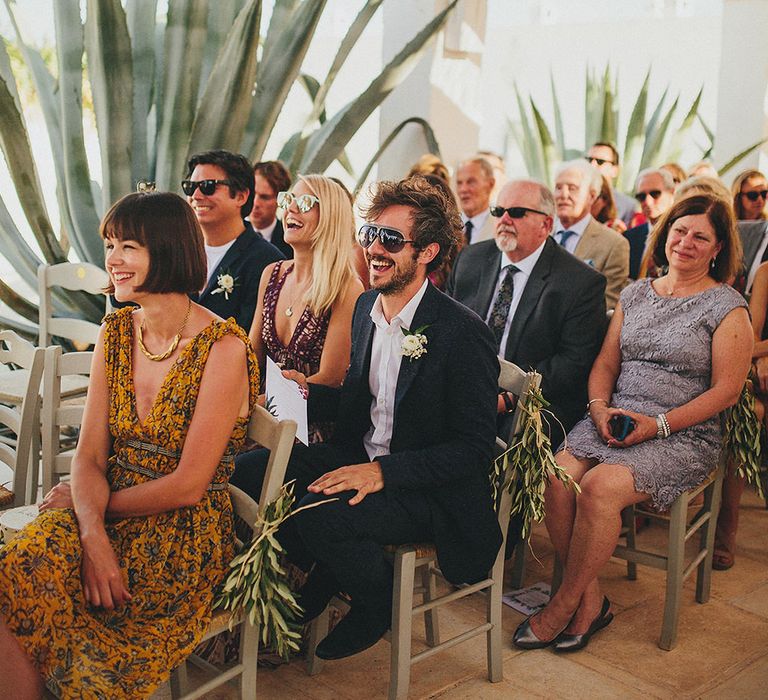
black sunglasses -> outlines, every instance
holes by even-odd
[[[549,216],[545,212],[525,207],[512,207],[506,208],[499,206],[490,207],[490,214],[497,218],[501,218],[505,212],[513,219],[521,219],[529,212],[540,214],[545,216]]]
[[[183,180],[181,183],[182,190],[186,195],[191,197],[198,187],[203,195],[210,196],[214,194],[218,185],[225,185],[232,186],[231,181],[227,180],[207,179],[197,181],[191,180]]]
[[[357,234],[358,243],[365,249],[369,248],[373,243],[376,238],[378,238],[382,247],[389,253],[394,254],[398,253],[409,243],[417,247],[419,246],[415,241],[404,238],[403,233],[395,229],[385,227],[381,227],[370,224],[363,224]]]
[[[592,164],[597,164],[599,167],[607,163],[610,164],[615,164],[613,161],[594,157],[586,156],[583,158],[588,162]]]
[[[649,196],[656,201],[661,195],[661,190],[653,190],[648,192],[639,192],[635,194],[635,199],[639,202],[644,202],[647,196]]]
[[[741,194],[747,197],[751,201],[756,201],[760,198],[764,199],[768,198],[768,190],[757,190],[759,191],[741,192]]]

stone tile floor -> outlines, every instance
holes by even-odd
[[[437,654],[416,666],[412,674],[410,692],[411,698],[439,698],[443,700],[465,700],[515,698],[676,698],[747,699],[768,697],[768,510],[752,491],[746,492],[743,499],[736,565],[728,572],[714,572],[710,602],[701,606],[694,601],[695,576],[686,583],[676,648],[668,652],[657,647],[664,593],[664,573],[639,566],[636,582],[625,579],[625,563],[611,559],[602,576],[605,591],[612,602],[616,620],[594,638],[586,650],[567,656],[556,655],[552,650],[520,651],[511,646],[511,635],[524,616],[504,606],[504,681],[490,684],[486,678],[484,636]],[[306,676],[303,658],[274,669],[258,669],[258,696],[265,699],[304,698],[311,700],[355,700],[387,697],[389,646],[384,640],[366,652],[345,660],[327,663],[320,675]],[[529,552],[525,585],[550,579],[553,555],[545,529],[538,526],[531,541],[539,562]],[[483,614],[485,599],[477,595],[441,610],[441,635],[452,636],[460,631],[462,622]],[[644,545],[663,546],[665,535],[662,526],[653,525],[640,534]],[[208,700],[231,700],[238,696],[232,687],[207,694]],[[414,651],[424,647],[423,622],[415,621]],[[156,693],[155,700],[169,698],[167,688]]]

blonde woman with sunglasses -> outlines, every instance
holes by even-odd
[[[353,212],[348,195],[339,184],[321,175],[300,176],[291,191],[278,193],[278,205],[283,211],[284,240],[294,251],[293,261],[279,261],[266,267],[260,282],[257,307],[249,335],[262,369],[267,355],[285,370],[299,370],[312,382],[336,387],[342,383],[349,361],[351,342],[351,320],[355,302],[364,289],[351,265],[354,236]],[[310,425],[310,442],[322,442],[327,435],[327,427]]]
[[[751,169],[742,172],[735,178],[732,185],[733,203],[736,219],[740,221],[759,221],[768,219],[766,203],[768,196],[768,181],[763,173],[757,170]]]

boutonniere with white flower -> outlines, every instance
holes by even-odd
[[[234,277],[228,273],[224,273],[217,276],[217,288],[211,293],[214,294],[223,293],[226,300],[229,300],[229,295],[232,294],[235,287],[238,283],[238,278]]]
[[[426,325],[411,331],[401,327],[404,337],[401,342],[401,355],[412,361],[419,358],[423,355],[427,353],[427,348],[428,338],[422,333],[430,326]]]

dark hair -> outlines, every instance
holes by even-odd
[[[149,250],[149,268],[146,280],[136,291],[152,293],[197,293],[205,286],[207,271],[207,264],[204,248],[202,231],[194,213],[185,200],[177,194],[168,192],[139,192],[125,195],[113,205],[102,220],[99,231],[102,239],[113,238],[122,241],[135,241]],[[105,291],[110,294],[115,290],[111,283]]]
[[[614,159],[614,163],[617,167],[620,163],[619,153],[616,147],[613,143],[604,141],[599,141],[592,144],[592,148],[597,147],[604,147],[610,149],[612,153]]]
[[[710,271],[710,275],[719,282],[728,282],[741,268],[742,249],[732,208],[729,202],[717,197],[704,194],[698,194],[684,198],[673,204],[671,208],[664,213],[653,229],[652,236],[649,246],[655,265],[661,267],[668,264],[665,249],[668,233],[674,222],[683,216],[705,214],[715,232],[717,240],[721,243],[721,248]]]
[[[188,162],[186,178],[189,178],[197,165],[213,165],[222,168],[231,184],[229,188],[232,199],[239,192],[248,192],[248,199],[241,207],[241,217],[246,217],[252,211],[254,198],[254,174],[253,167],[245,156],[224,150],[218,149],[203,152],[193,155]]]
[[[448,197],[443,188],[432,184],[421,176],[415,176],[399,181],[381,181],[372,187],[370,202],[361,212],[366,219],[375,219],[386,209],[392,206],[401,205],[411,208],[412,229],[411,235],[420,250],[432,243],[439,244],[439,251],[435,257],[427,266],[427,273],[439,268],[443,260],[450,258],[459,241],[462,228],[461,218],[455,202],[452,197]]]
[[[253,167],[254,175],[258,174],[264,178],[275,193],[276,194],[282,191],[289,191],[292,181],[289,173],[284,164],[279,161],[264,161],[256,163]]]

